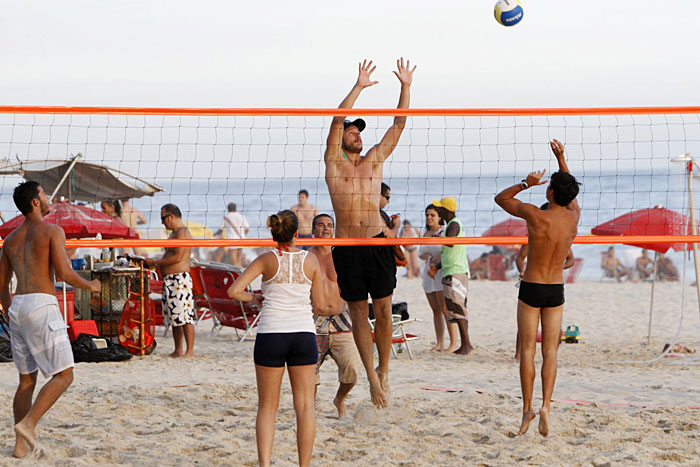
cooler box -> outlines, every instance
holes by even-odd
[[[67,308],[65,316],[66,318],[66,323],[71,323],[75,318],[75,290],[67,290],[66,293],[66,308]],[[57,290],[56,295],[58,302],[60,311],[62,316],[64,316],[63,305],[63,290]]]
[[[75,340],[80,334],[87,334],[95,336],[99,336],[96,323],[94,320],[75,320],[69,323],[68,333],[71,341]]]

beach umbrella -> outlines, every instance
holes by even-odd
[[[73,204],[66,202],[58,202],[50,205],[50,213],[44,217],[44,221],[60,226],[64,230],[66,238],[75,239],[96,237],[99,233],[103,239],[131,239],[138,238],[136,231],[103,213],[87,206]],[[25,218],[22,214],[0,225],[0,237],[4,238],[22,224]]]
[[[510,218],[510,219],[497,223],[484,232],[481,236],[527,236],[528,234],[527,224],[525,220],[517,218]]]
[[[685,235],[689,233],[690,227],[689,217],[675,211],[658,206],[653,208],[643,209],[628,213],[594,227],[590,232],[594,235],[618,235],[622,236],[635,235]],[[681,251],[691,249],[686,243],[664,243],[662,244],[632,244],[635,246],[661,253],[665,253],[670,249]]]
[[[18,175],[29,181],[37,181],[49,195],[51,199],[63,197],[69,201],[78,201],[94,203],[106,200],[116,200],[152,196],[164,188],[114,168],[91,162],[81,161],[83,155],[79,154],[69,159],[56,159],[34,160],[13,162],[8,160],[0,161],[0,175]]]
[[[643,209],[631,212],[615,218],[593,228],[590,232],[594,235],[685,235],[690,232],[690,221],[689,217],[678,212],[658,206],[653,208]],[[666,253],[670,249],[677,251],[683,251],[691,248],[689,244],[681,243],[664,243],[660,244],[632,244],[632,246],[655,251],[651,293],[648,332],[648,343],[650,340],[655,286],[659,253]]]
[[[188,220],[183,222],[189,231],[193,238],[215,238],[211,229],[198,222]]]

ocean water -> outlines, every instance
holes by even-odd
[[[265,224],[267,217],[278,210],[288,208],[295,204],[298,191],[303,188],[310,192],[310,203],[316,205],[320,212],[333,213],[324,178],[265,179],[237,179],[207,182],[195,179],[187,181],[159,180],[165,191],[152,198],[144,198],[134,201],[134,205],[149,216],[149,226],[159,225],[159,207],[168,202],[176,203],[182,210],[185,218],[205,225],[214,230],[219,229],[227,203],[234,202],[252,226],[248,237],[270,238]],[[391,186],[391,200],[386,209],[390,214],[397,213],[417,226],[424,226],[424,209],[434,199],[450,195],[458,200],[458,216],[463,222],[467,236],[481,236],[489,227],[510,217],[495,204],[493,197],[501,190],[521,180],[517,177],[496,176],[428,178],[418,177],[385,178],[385,182]],[[607,173],[587,174],[577,178],[583,184],[578,198],[582,211],[578,235],[588,235],[593,227],[630,211],[661,205],[667,208],[688,214],[688,194],[685,175],[680,171],[674,174],[630,173],[623,174]],[[608,247],[601,245],[574,245],[574,255],[585,259],[580,278],[587,280],[600,280],[600,253]],[[521,200],[539,205],[545,202],[545,186],[530,189],[519,196]],[[641,248],[619,245],[618,255],[624,263],[632,265],[634,258],[641,254]],[[470,246],[467,251],[472,259],[489,250],[491,246]],[[670,256],[681,271],[683,253],[669,252]],[[695,275],[690,267],[687,273]]]
[[[310,202],[322,212],[333,214],[325,179],[318,177],[203,179],[196,172],[189,178],[154,178],[155,183],[163,187],[164,191],[153,196],[134,200],[133,205],[144,213],[149,220],[145,234],[154,239],[163,235],[159,217],[161,205],[171,202],[179,206],[185,219],[200,223],[215,231],[220,227],[227,203],[234,202],[251,225],[250,238],[269,238],[265,220],[271,214],[296,204],[297,192],[303,188],[310,192]],[[454,177],[424,177],[420,173],[410,177],[386,177],[384,181],[391,186],[391,200],[386,209],[390,214],[397,213],[416,226],[424,226],[424,208],[434,200],[448,195],[458,200],[458,216],[462,221],[468,236],[481,236],[489,227],[510,217],[495,204],[493,197],[501,190],[520,181],[522,177],[489,175]],[[576,178],[582,183],[578,200],[582,210],[578,235],[588,235],[593,227],[630,211],[661,205],[688,215],[688,197],[687,182],[682,167],[675,168],[675,163],[671,168],[677,171],[643,172],[589,172]],[[600,280],[600,253],[608,247],[604,245],[575,245],[573,249],[576,256],[585,259],[580,278],[587,280]],[[10,188],[21,180],[17,177],[5,177],[0,206],[6,220],[19,214],[12,201]],[[545,186],[530,189],[518,196],[520,200],[538,205],[545,202]],[[617,254],[624,263],[631,265],[642,250],[636,247],[619,245]],[[467,251],[471,260],[492,248],[489,246],[470,246]],[[683,252],[668,252],[681,272],[683,265]],[[694,272],[690,266],[687,274],[694,279]]]

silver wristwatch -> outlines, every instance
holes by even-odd
[[[523,179],[519,185],[522,190],[525,190],[529,188],[529,186],[526,181],[526,179]]]

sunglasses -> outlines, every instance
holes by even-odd
[[[172,215],[173,214],[168,214],[164,216],[161,216],[161,223],[164,223],[166,219]]]
[[[388,202],[390,199],[390,195],[382,195]]]

